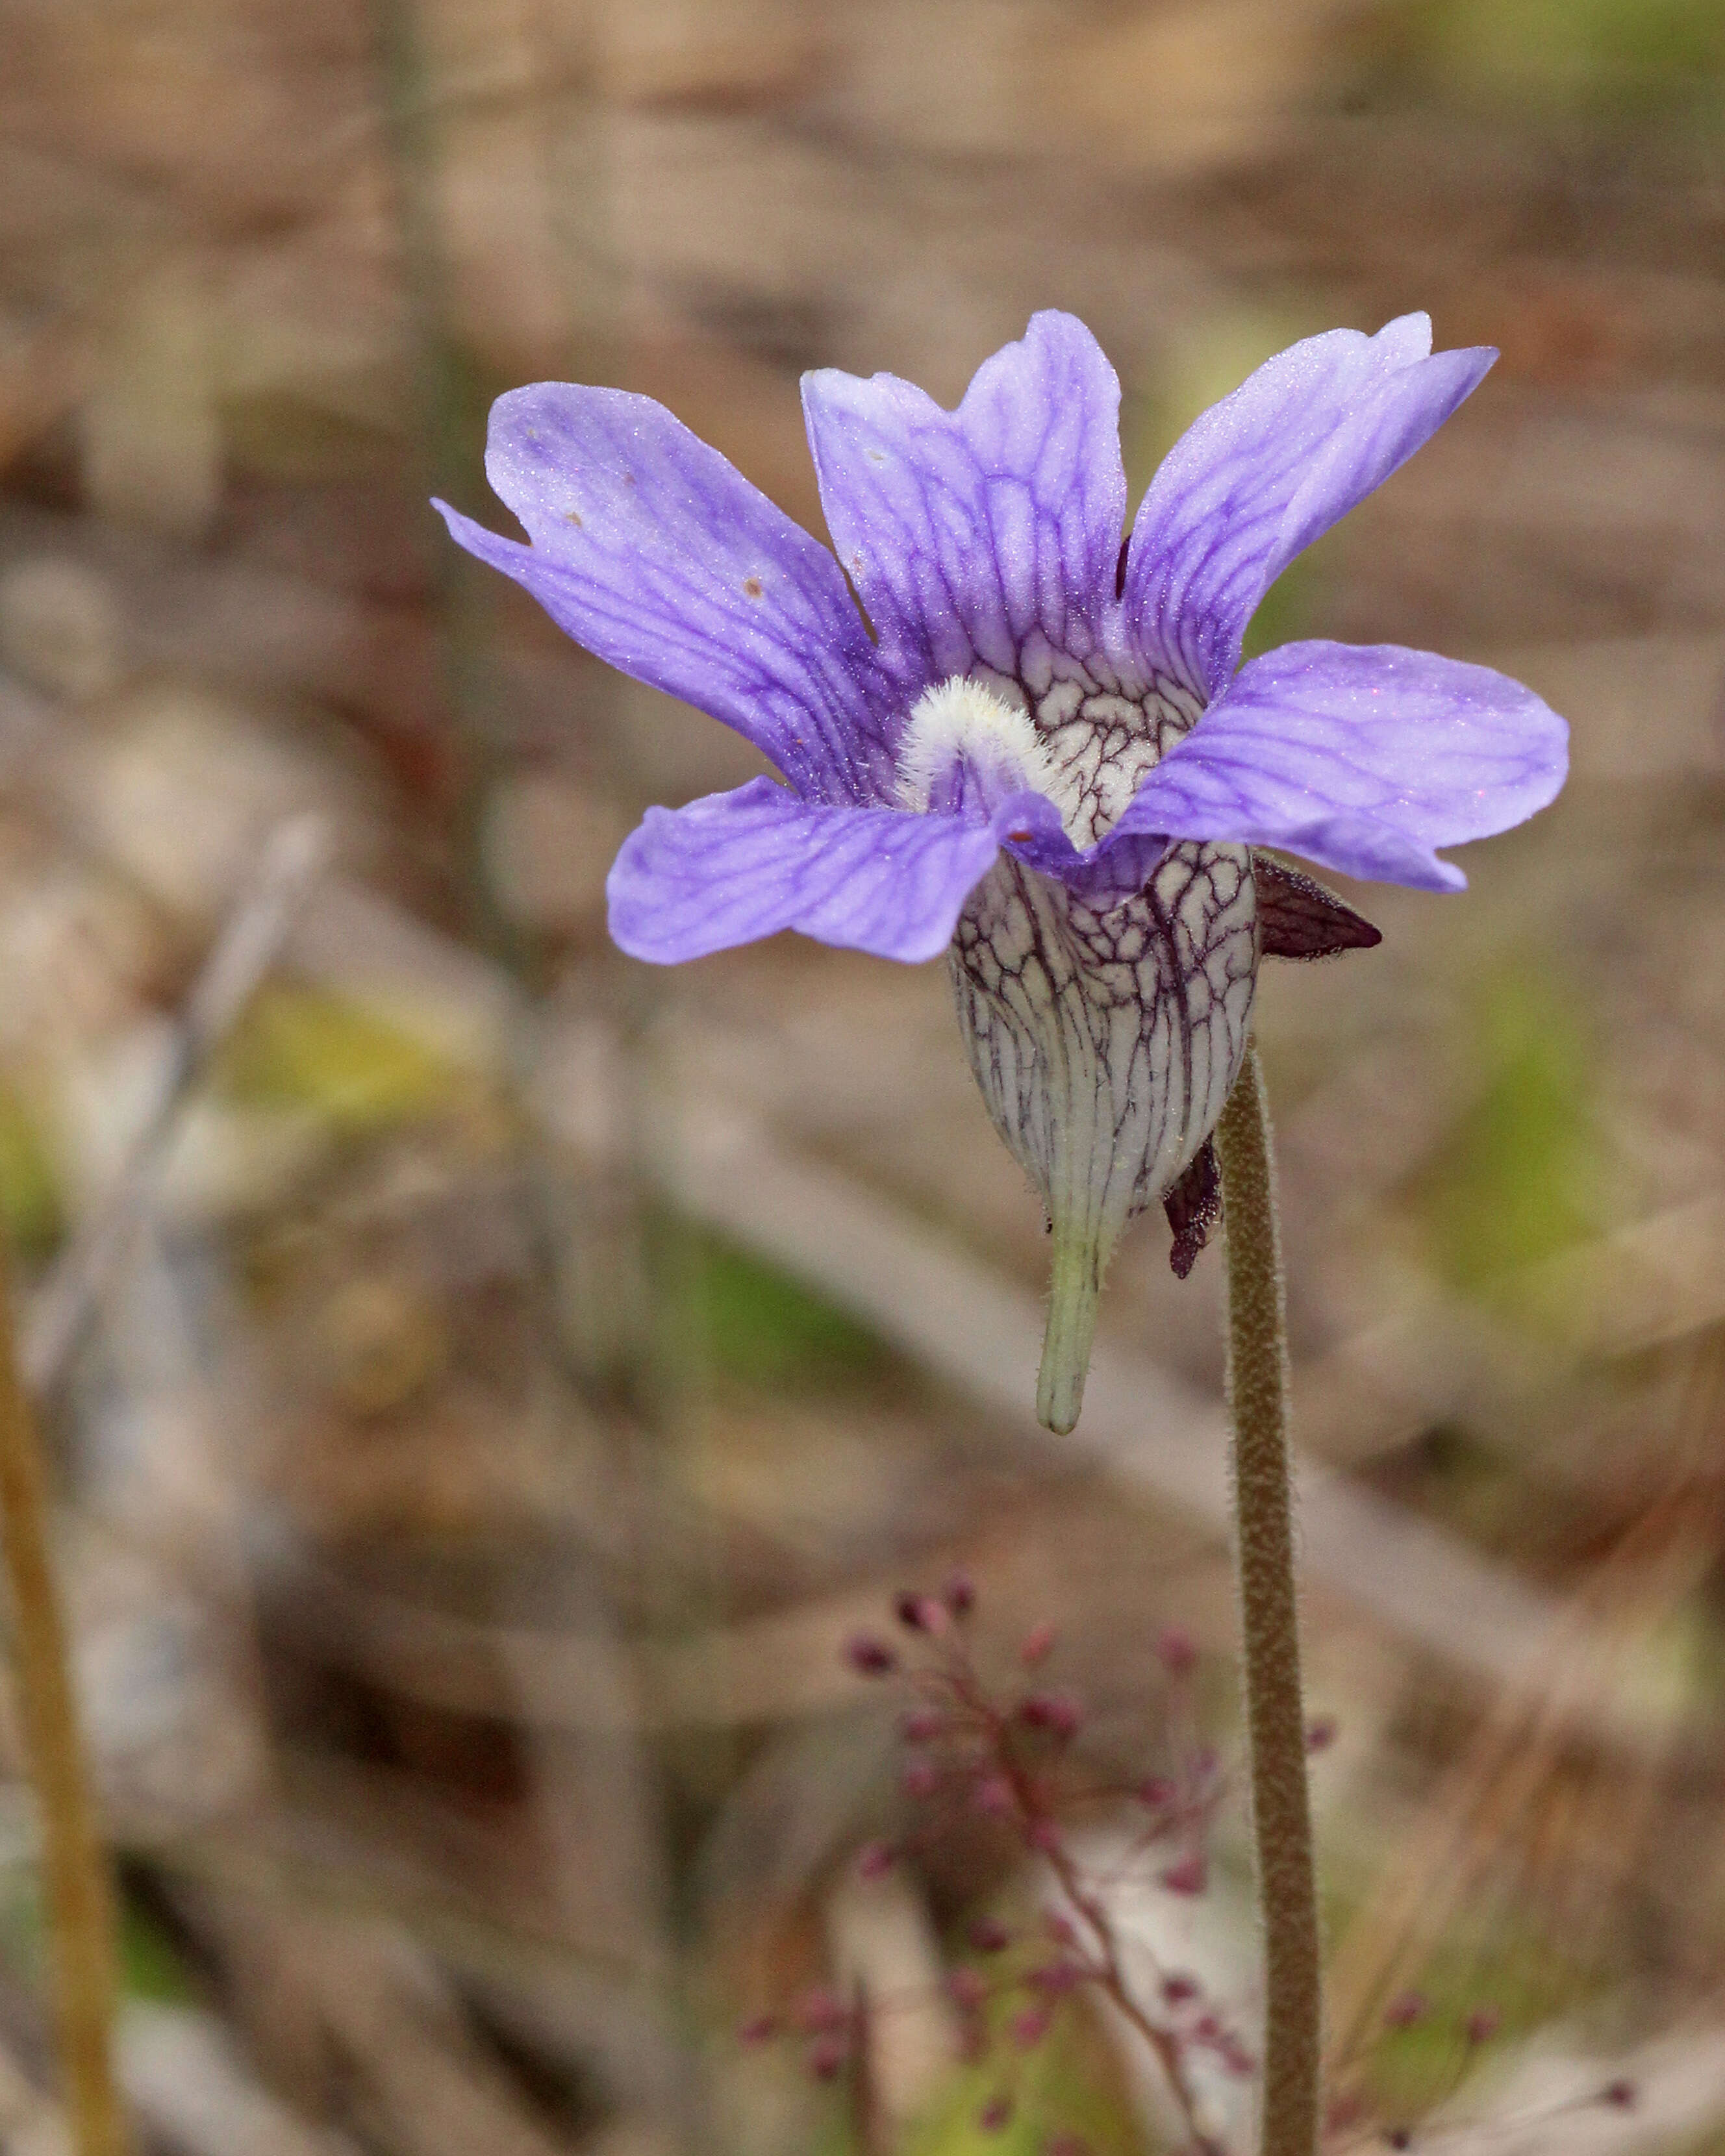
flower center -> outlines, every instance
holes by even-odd
[[[989,812],[1012,793],[1030,788],[1052,801],[1065,822],[1077,803],[1075,791],[1065,783],[1029,713],[975,680],[956,675],[926,690],[911,710],[898,758],[898,793],[904,805],[913,811],[953,810],[970,802]]]
[[[911,811],[955,810],[968,803],[989,813],[1012,792],[1029,787],[1054,803],[1068,836],[1081,849],[1093,844],[1114,826],[1147,772],[1195,720],[1198,708],[1186,709],[1161,682],[1139,695],[1068,677],[1026,685],[1040,691],[1027,711],[1018,686],[955,675],[926,690],[911,710],[898,757],[898,798]]]

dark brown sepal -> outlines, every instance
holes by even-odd
[[[1207,1138],[1200,1151],[1163,1202],[1173,1235],[1169,1260],[1175,1276],[1183,1280],[1189,1276],[1221,1214],[1221,1190],[1219,1172],[1213,1142]]]
[[[1308,960],[1320,958],[1350,949],[1373,947],[1382,941],[1381,932],[1312,879],[1255,851],[1252,858],[1263,956]]]

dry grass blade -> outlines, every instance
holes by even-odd
[[[1501,1693],[1481,1722],[1466,1750],[1430,1792],[1378,1890],[1356,1916],[1331,1958],[1330,2075],[1337,2076],[1369,2046],[1388,1999],[1416,1985],[1424,1965],[1462,1910],[1479,1915],[1491,1881],[1510,1870],[1510,1899],[1570,1914],[1567,1943],[1584,1960],[1620,1889],[1635,1871],[1659,1809],[1667,1754],[1678,1730],[1666,1706],[1667,1740],[1576,1784],[1564,1775],[1565,1758],[1594,1723],[1589,1705],[1632,1679],[1646,1640],[1707,1578],[1716,1546],[1717,1502],[1704,1457],[1717,1404],[1705,1363],[1692,1406],[1690,1441],[1666,1492],[1646,1507],[1589,1577],[1543,1651],[1543,1685],[1528,1694]]]
[[[329,834],[321,819],[294,817],[276,829],[265,844],[256,877],[225,925],[187,999],[172,1055],[163,1069],[136,1137],[110,1190],[69,1245],[38,1292],[23,1332],[20,1357],[26,1383],[39,1396],[53,1389],[125,1242],[175,1130],[178,1110],[282,949],[300,906],[328,857]]]
[[[133,2003],[122,2016],[119,2036],[118,2071],[128,2101],[145,2129],[182,2156],[357,2156],[358,2144],[338,2132],[308,2123],[259,2083],[239,2053],[226,2027],[213,2015],[189,2008]]]
[[[1659,2152],[1712,2146],[1725,2118],[1725,2028],[1705,2023],[1681,2028],[1632,2051],[1602,2057],[1547,2037],[1532,2043],[1492,2078],[1491,2118],[1477,2122],[1440,2118],[1433,2122],[1429,2144],[1446,2156],[1659,2156]]]
[[[566,2143],[534,2116],[501,2068],[476,2042],[455,1997],[437,1969],[403,1928],[383,1919],[349,1918],[289,1907],[280,1901],[204,1881],[174,1887],[176,1906],[219,1970],[227,2009],[267,2076],[309,2116],[351,2129],[365,2145],[404,2156],[562,2156]]]

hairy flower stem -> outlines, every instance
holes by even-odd
[[[111,2035],[116,1989],[111,1900],[80,1739],[64,1627],[49,1558],[47,1473],[33,1412],[21,1382],[7,1266],[0,1256],[0,1534],[10,1595],[18,1697],[38,1796],[45,1890],[56,1978],[58,2020],[67,2103],[76,2156],[122,2156],[128,2143],[112,2073]]]
[[[1320,1954],[1294,1568],[1284,1291],[1266,1093],[1255,1047],[1251,1045],[1214,1134],[1222,1183],[1228,1281],[1228,1392],[1235,1435],[1235,1488],[1251,1808],[1265,1942],[1266,2005],[1260,2147],[1262,2156],[1313,2156],[1317,2137],[1321,2008]]]

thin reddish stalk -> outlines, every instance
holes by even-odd
[[[1059,1839],[1041,1850],[1065,1897],[1094,1937],[1093,1958],[1086,1971],[1149,2046],[1163,2070],[1191,2138],[1195,2156],[1223,2156],[1216,2142],[1200,2128],[1184,2074],[1178,2041],[1147,2014],[1129,1988],[1109,1915],[1086,1887],[1083,1876]],[[1019,1815],[1028,1820],[1045,1815],[1035,1784],[1016,1755],[1006,1721],[961,1675],[954,1679],[954,1691],[988,1732],[993,1756],[1011,1789]]]

